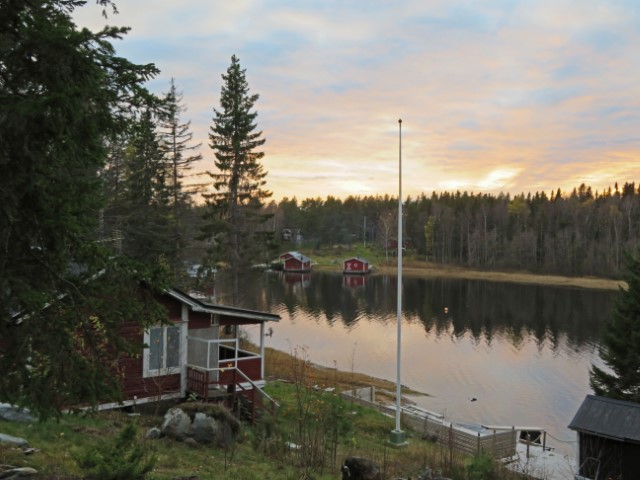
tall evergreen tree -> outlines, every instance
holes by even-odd
[[[188,236],[186,234],[188,223],[183,221],[192,203],[192,197],[202,190],[203,185],[195,183],[185,184],[185,180],[196,162],[202,160],[202,154],[196,153],[201,144],[192,144],[193,135],[190,130],[190,122],[182,122],[180,116],[185,110],[182,95],[177,89],[172,78],[169,91],[164,98],[165,104],[163,117],[160,122],[161,134],[167,167],[167,183],[170,193],[170,202],[172,210],[171,223],[174,256],[172,260],[174,274],[178,275],[180,270]]]
[[[226,260],[234,267],[242,266],[252,260],[261,246],[266,244],[265,236],[261,230],[261,226],[268,217],[261,210],[265,201],[272,193],[264,189],[266,173],[260,161],[264,156],[264,152],[256,150],[266,142],[261,131],[256,131],[257,112],[253,108],[260,95],[250,93],[244,69],[240,67],[239,59],[233,54],[230,66],[222,77],[223,81],[220,100],[221,110],[214,109],[215,114],[209,136],[210,146],[215,152],[217,173],[208,172],[213,181],[214,192],[203,195],[209,207],[207,218],[208,222],[204,232],[217,248],[218,258]]]
[[[139,281],[135,271],[153,284],[152,276],[112,260],[99,245],[98,220],[102,204],[100,171],[104,165],[108,140],[126,130],[132,108],[152,99],[142,84],[158,72],[154,65],[136,65],[116,55],[110,42],[126,33],[127,29],[108,27],[98,33],[76,29],[70,13],[83,2],[67,0],[5,0],[0,5],[0,221],[0,401],[22,403],[44,416],[71,405],[115,396],[117,379],[111,369],[118,352],[126,350],[118,327],[127,313],[142,323],[151,313],[131,291]]]
[[[634,257],[628,253],[625,279],[628,285],[626,290],[621,288],[616,302],[611,320],[606,328],[600,350],[600,356],[610,371],[606,371],[593,364],[590,373],[590,384],[595,394],[617,399],[640,402],[640,260],[637,253]]]
[[[170,224],[170,203],[171,191],[167,184],[168,171],[164,155],[156,129],[156,118],[151,110],[147,108],[131,130],[131,135],[125,152],[124,167],[124,179],[125,189],[122,213],[123,217],[123,233],[124,253],[137,260],[147,264],[169,261],[175,255]]]

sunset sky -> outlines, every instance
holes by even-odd
[[[155,93],[167,92],[172,76],[184,96],[185,114],[204,157],[200,170],[213,170],[213,152],[207,145],[214,107],[219,108],[221,78],[236,53],[253,93],[258,93],[258,125],[266,139],[264,165],[273,199],[385,194],[398,195],[398,118],[402,118],[403,196],[454,190],[492,194],[568,190],[585,183],[600,191],[614,184],[640,180],[640,3],[636,0],[497,0],[493,1],[441,0],[350,1],[192,0],[181,2],[165,0],[116,0],[119,13],[105,20],[92,0],[73,15],[79,25],[96,29],[106,24],[132,27],[130,34],[115,44],[118,54],[138,63],[154,62],[163,73],[148,85]]]

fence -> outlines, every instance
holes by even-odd
[[[479,425],[468,425],[456,424],[446,421],[443,416],[414,406],[403,406],[401,419],[403,424],[413,429],[423,438],[431,440],[456,451],[470,455],[485,453],[497,458],[504,458],[511,457],[516,454],[517,432],[515,428],[508,430],[486,429]],[[350,401],[379,411],[395,417],[395,406],[385,406],[375,402],[375,387],[366,387],[343,392],[342,396]]]

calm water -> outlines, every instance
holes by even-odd
[[[610,314],[615,296],[614,292],[465,280],[403,278],[402,384],[431,395],[413,398],[420,406],[444,414],[452,421],[545,428],[554,439],[549,442],[564,453],[575,449],[575,434],[566,428],[589,389],[588,372],[593,361],[600,365],[597,348],[600,331]],[[216,300],[221,303],[274,312],[282,316],[281,322],[272,325],[273,335],[266,339],[266,345],[286,351],[304,347],[310,360],[316,363],[349,371],[356,371],[396,381],[396,331],[397,276],[344,277],[340,274],[317,272],[304,275],[273,272],[253,272],[235,280],[222,276],[216,278]],[[249,333],[255,340],[259,330],[254,327]]]

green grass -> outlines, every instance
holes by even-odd
[[[197,475],[201,479],[298,479],[305,478],[319,480],[340,478],[339,468],[346,457],[351,455],[369,458],[380,465],[386,479],[414,476],[426,466],[439,470],[455,479],[465,480],[465,466],[470,460],[456,455],[450,458],[448,450],[418,438],[411,431],[407,431],[409,443],[408,447],[396,448],[389,446],[390,431],[395,427],[394,419],[380,414],[374,410],[349,403],[334,394],[296,388],[295,384],[283,382],[271,382],[266,391],[282,405],[276,418],[266,418],[254,426],[243,424],[236,445],[227,449],[209,446],[193,447],[168,439],[145,440],[144,435],[149,427],[161,425],[162,417],[153,415],[128,416],[125,412],[114,411],[79,415],[63,415],[61,419],[29,424],[0,421],[0,432],[25,438],[38,452],[26,456],[18,447],[0,443],[0,471],[7,467],[34,467],[40,474],[40,478],[82,478],[83,473],[74,460],[85,451],[115,439],[127,423],[134,422],[138,428],[138,439],[156,458],[155,466],[148,478],[152,480],[167,480]],[[288,448],[286,443],[300,443],[300,405],[307,414],[303,426],[305,440],[322,448],[332,438],[331,427],[335,425],[338,439],[334,460],[331,455],[324,455],[324,460],[312,466],[305,464],[305,455],[312,450]],[[511,478],[507,476],[492,476],[497,479]]]
[[[380,266],[397,262],[396,257],[392,256],[391,251],[389,251],[388,262],[384,249],[377,246],[369,244],[365,246],[361,243],[354,243],[350,245],[329,245],[317,248],[302,244],[298,250],[313,260],[316,265],[323,267],[336,267],[341,269],[345,259],[352,257],[361,257],[367,259],[372,266]]]

